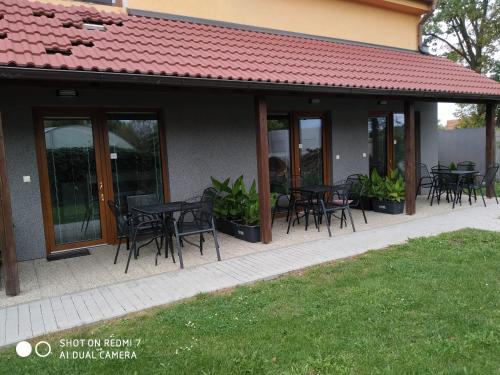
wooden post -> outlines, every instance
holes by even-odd
[[[268,131],[267,126],[267,105],[264,97],[256,97],[255,102],[256,139],[257,153],[257,174],[260,212],[261,237],[261,241],[266,244],[272,242],[271,212],[269,168]]]
[[[486,106],[485,123],[486,121],[486,169],[496,163],[495,152],[496,148],[495,125],[495,103],[489,102]],[[494,186],[489,186],[487,189],[486,194],[488,198],[494,197]]]
[[[413,101],[405,101],[404,105],[405,123],[405,186],[406,194],[405,192],[406,214],[409,215],[414,215],[416,211],[416,162],[415,158],[416,154],[416,142],[415,119],[415,107]]]
[[[15,241],[14,236],[12,218],[12,213],[9,188],[7,174],[4,139],[2,119],[0,115],[0,250],[1,252],[6,294],[13,296],[20,294],[19,278],[17,265]]]

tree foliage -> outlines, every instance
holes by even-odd
[[[496,80],[500,81],[500,63],[499,59],[500,43],[500,0],[440,0],[433,15],[429,19],[424,28],[424,43],[430,46],[433,51],[441,54],[452,60],[462,64],[481,74],[487,75]],[[461,121],[459,127],[479,127],[484,126],[484,106],[461,104],[455,114]],[[500,109],[497,108],[497,126],[499,121]]]

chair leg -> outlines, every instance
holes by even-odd
[[[271,227],[273,226],[275,217],[276,210],[277,209],[273,210],[272,215]]]
[[[294,221],[293,217],[296,210],[295,203],[292,208],[290,217],[288,221],[287,234],[289,234],[291,225],[292,225],[293,220]]]
[[[353,232],[357,232],[356,231],[351,211],[349,207],[347,207],[347,211],[350,219],[353,231]]]
[[[366,213],[365,212],[364,205],[361,199],[360,198],[359,204],[364,218],[365,224],[368,224],[367,221]]]
[[[486,208],[486,202],[484,196],[483,189],[481,189],[483,188],[479,189],[481,197],[482,197],[483,203]]]
[[[127,273],[132,255],[132,253],[134,253],[134,257],[136,260],[136,247],[137,245],[136,240],[136,236],[135,233],[132,241],[132,245],[129,251],[129,254],[125,270],[125,273]]]
[[[173,263],[176,263],[174,252],[174,248],[173,237],[171,233],[169,236],[169,243],[171,251],[172,259]]]
[[[317,213],[315,209],[313,208],[312,212],[315,225],[318,229],[319,231],[319,219],[317,219]]]
[[[329,235],[329,237],[332,237],[332,234],[330,226],[331,220],[331,214],[325,213],[326,221],[325,219],[325,224],[327,228]],[[319,232],[319,229],[318,230]]]
[[[203,236],[200,232],[199,248],[200,246],[200,254],[203,255],[203,243],[204,241]]]
[[[495,189],[493,190],[495,198],[497,204],[499,204],[498,198],[496,193]]]
[[[182,250],[181,241],[179,237],[181,236],[177,235],[176,238],[177,245],[178,251],[179,260],[180,264],[180,268],[183,269],[184,267],[182,254]]]
[[[219,244],[218,242],[216,230],[214,229],[212,232],[214,239],[215,246],[217,258],[218,261],[221,261],[220,251],[219,248]]]
[[[120,249],[122,241],[122,240],[120,237],[119,240],[115,256],[114,260],[114,264],[118,263],[117,262],[117,260]],[[128,241],[128,238],[127,239]]]

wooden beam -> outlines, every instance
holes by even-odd
[[[404,105],[405,123],[405,193],[406,213],[409,215],[414,215],[416,211],[416,151],[415,109],[414,101],[405,101]]]
[[[486,168],[490,167],[496,163],[495,152],[496,147],[495,126],[495,104],[490,102],[486,106],[485,123],[486,121]],[[494,186],[492,185],[487,188],[486,194],[488,198],[494,197]]]
[[[0,115],[0,248],[2,255],[2,262],[5,284],[6,295],[14,296],[20,294],[20,287],[17,263],[15,242],[13,229],[12,216],[11,201],[7,175],[6,161],[4,140],[2,119]]]
[[[272,242],[271,212],[269,168],[268,131],[267,126],[267,104],[265,98],[261,97],[256,97],[255,102],[256,139],[257,153],[257,174],[260,212],[261,237],[261,241],[266,244]]]

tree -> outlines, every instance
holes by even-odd
[[[454,61],[461,63],[479,73],[487,75],[496,80],[500,81],[500,63],[498,54],[500,43],[500,0],[440,0],[433,15],[429,18],[424,28],[424,43],[431,46],[435,52],[444,51],[443,55]],[[461,104],[455,114],[461,121],[459,127],[479,127],[484,126],[484,106],[479,105]],[[500,108],[497,108],[497,124],[499,126]]]

